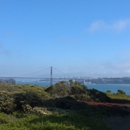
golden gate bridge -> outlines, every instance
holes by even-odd
[[[59,70],[54,67],[50,66],[52,67],[50,67],[37,71],[26,74],[21,75],[17,76],[13,76],[12,78],[20,78],[33,79],[38,78],[39,80],[39,77],[42,82],[42,80],[45,81],[42,79],[46,79],[50,81],[50,85],[54,84],[53,83],[53,79],[54,79],[56,78],[52,76],[54,76],[53,70],[55,70],[60,73],[61,73],[64,78],[60,78],[63,79],[65,79],[65,76],[66,74]],[[48,72],[50,76],[49,78],[42,78],[42,76],[38,77],[34,77],[34,75],[42,72],[46,70],[49,70],[51,72]],[[32,75],[33,75],[33,76],[32,77]]]

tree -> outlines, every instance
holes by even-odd
[[[61,97],[68,96],[70,93],[70,89],[65,81],[60,81],[62,82],[57,83],[53,86],[51,86],[45,90],[45,91],[49,93],[53,96],[57,97]]]
[[[84,85],[82,85],[78,82],[77,81],[75,82],[70,81],[71,91],[72,96],[73,95],[86,94],[87,92],[87,87]]]
[[[125,95],[125,92],[122,90],[118,89],[117,92],[117,94],[120,94]]]
[[[111,90],[108,90],[105,92],[110,93],[111,93]]]

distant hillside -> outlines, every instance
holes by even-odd
[[[0,79],[0,84],[5,84],[6,83],[14,85],[16,84],[16,81],[12,78],[10,79],[6,79],[8,80],[2,79]]]
[[[130,84],[130,77],[123,77],[121,78],[95,78],[89,79],[85,79],[85,82],[89,83],[98,84]]]

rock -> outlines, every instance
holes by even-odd
[[[6,83],[6,81],[2,79],[0,79],[0,84],[2,84]]]
[[[16,81],[12,78],[6,81],[9,85],[10,84],[15,85],[16,83]]]
[[[5,84],[6,83],[14,85],[16,84],[16,81],[12,78],[7,80],[1,79],[0,80],[0,84]]]

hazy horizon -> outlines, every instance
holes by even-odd
[[[88,0],[37,0],[15,0],[11,1],[7,0],[0,0],[0,61],[1,59],[0,68],[0,77],[16,77],[33,73],[40,71],[34,75],[37,76],[42,76],[46,77],[50,75],[50,71],[44,69],[52,66],[63,72],[65,77],[130,77],[130,12],[130,7],[129,9],[130,1],[128,0],[119,0],[111,0],[107,1],[101,0],[92,1]],[[53,76],[63,76],[63,74],[55,71]]]

